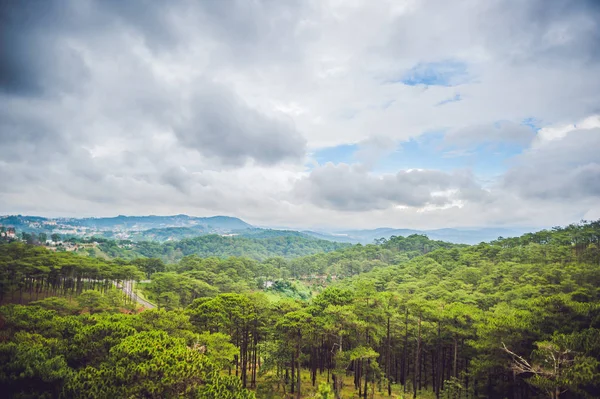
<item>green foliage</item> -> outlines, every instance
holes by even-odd
[[[18,302],[21,293],[60,295],[34,301],[29,306],[11,305],[0,307],[0,382],[13,397],[161,397],[252,398],[251,388],[265,397],[313,396],[315,390],[303,375],[317,387],[317,374],[329,375],[331,384],[322,384],[314,397],[341,397],[353,389],[363,397],[393,392],[420,397],[427,388],[429,396],[453,398],[476,397],[503,398],[528,392],[529,397],[599,398],[600,394],[600,260],[596,255],[600,228],[596,221],[472,246],[456,246],[413,235],[296,259],[272,258],[261,261],[238,257],[228,258],[189,256],[163,270],[121,260],[105,261],[57,253],[19,243],[0,246],[0,268],[4,299]],[[146,290],[162,307],[137,314],[120,314],[126,305],[114,284],[125,279],[135,279],[140,270],[152,274]],[[299,295],[301,285],[329,284],[314,296]],[[273,283],[269,291],[289,294],[272,303],[262,291],[266,281]]]
[[[289,298],[306,300],[310,298],[311,294],[306,287],[301,286],[299,283],[287,281],[278,280],[274,281],[270,287],[265,290],[273,292]]]
[[[125,338],[131,335],[135,334],[136,330],[125,322],[117,320],[112,320],[104,318],[98,318],[94,324],[87,324],[81,327],[74,336],[72,342],[72,349],[69,354],[71,361],[79,366],[97,365],[104,361],[112,347],[119,343]]]
[[[231,342],[231,337],[227,334],[216,332],[217,333],[204,332],[198,336],[197,340],[195,345],[201,347],[211,361],[221,369],[232,364],[235,356],[238,352],[238,349]]]
[[[181,299],[180,301],[180,296],[176,293],[172,291],[163,292],[158,295],[157,301],[159,308],[162,307],[167,310],[172,310],[177,309],[180,305]]]
[[[334,394],[331,388],[330,384],[323,383],[319,385],[318,390],[314,397],[316,399],[334,399]]]
[[[72,372],[60,350],[61,341],[56,338],[46,338],[41,335],[27,332],[17,332],[10,342],[0,343],[0,384],[3,388],[3,395],[10,397],[56,397],[60,391],[63,383],[68,379]]]
[[[157,397],[222,398],[241,399],[252,398],[253,394],[243,388],[238,378],[220,375],[221,368],[230,362],[237,351],[226,334],[195,334],[187,316],[180,312],[148,311],[138,315],[100,313],[92,315],[84,314],[59,316],[56,312],[43,309],[39,306],[0,306],[0,318],[4,327],[0,344],[0,383],[3,388],[3,395],[10,397],[53,398],[62,397]],[[202,343],[203,351],[195,344]]]
[[[232,399],[250,397],[228,378],[219,376],[209,359],[197,350],[188,347],[183,339],[170,337],[162,331],[148,331],[129,336],[116,345],[112,347],[105,363],[101,364],[99,368],[87,367],[80,370],[67,385],[66,390],[69,394],[77,395],[84,392],[95,397],[146,397],[155,398],[184,397],[193,398],[197,397],[208,398],[217,397],[226,390]]]
[[[213,234],[162,243],[154,241],[141,241],[132,246],[124,246],[113,240],[101,240],[99,247],[105,254],[113,258],[118,257],[130,259],[142,257],[149,258],[158,258],[166,262],[175,262],[186,256],[195,255],[202,257],[244,257],[257,260],[263,260],[273,257],[293,258],[323,252],[328,252],[349,246],[349,244],[328,241],[302,235],[298,236],[292,235],[259,236],[255,237],[232,236],[228,237]]]
[[[76,298],[80,306],[81,307],[87,309],[91,313],[96,313],[106,311],[109,309],[109,303],[100,292],[96,291],[89,290],[84,292]]]
[[[138,258],[140,259],[135,259],[130,263],[135,266],[145,273],[148,280],[154,273],[161,272],[165,271],[165,266],[164,262],[160,259],[152,258]]]
[[[81,294],[85,290],[94,290],[106,293],[116,282],[139,279],[140,273],[135,267],[118,260],[111,262],[79,256],[73,253],[48,251],[44,248],[17,242],[6,244],[0,244],[0,301],[5,300],[9,297],[11,301],[22,303],[24,295],[34,300],[44,296],[72,296]]]
[[[56,311],[56,313],[63,316],[73,314],[77,311],[78,307],[73,303],[66,298],[58,297],[48,297],[38,301],[31,302],[31,305],[35,305],[40,307],[44,309]]]

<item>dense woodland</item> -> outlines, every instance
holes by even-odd
[[[189,255],[197,255],[203,257],[228,257],[237,256],[258,260],[262,260],[275,256],[291,258],[332,251],[351,245],[313,238],[301,235],[270,235],[266,234],[249,237],[227,237],[213,234],[180,240],[161,243],[156,241],[143,241],[137,242],[92,238],[85,240],[71,238],[71,241],[99,242],[99,253],[93,250],[87,251],[88,255],[100,257],[131,259],[142,257],[151,258],[158,258],[166,262],[176,262]]]
[[[120,258],[129,260],[139,258],[158,258],[167,263],[176,262],[189,255],[197,255],[203,257],[229,257],[236,256],[259,260],[264,260],[270,257],[283,257],[288,259],[320,253],[333,251],[351,246],[352,244],[329,241],[308,236],[299,232],[257,229],[247,231],[245,236],[224,236],[216,234],[209,234],[196,237],[164,242],[150,241],[117,240],[103,237],[89,237],[63,236],[55,233],[51,234],[30,232],[20,232],[19,237],[21,241],[34,245],[42,245],[48,240],[54,241],[54,250],[64,251],[67,245],[81,245],[78,249],[79,254],[106,259]]]
[[[104,397],[277,398],[281,397],[354,398],[412,397],[417,398],[600,398],[600,220],[469,246],[432,241],[423,236],[397,237],[298,258],[271,257],[259,258],[189,255],[176,262],[149,257],[130,260],[107,260],[57,252],[22,243],[0,244],[0,328],[0,384],[10,397]],[[117,288],[126,280],[144,280],[142,293],[159,307],[140,311],[135,302]]]

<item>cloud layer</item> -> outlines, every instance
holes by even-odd
[[[306,199],[317,206],[335,210],[358,211],[363,211],[387,209],[393,206],[408,207],[423,207],[429,205],[445,206],[465,198],[474,199],[483,193],[469,174],[452,173],[452,174],[434,170],[409,170],[401,171],[394,175],[375,176],[359,166],[353,167],[345,164],[335,165],[329,163],[314,170],[305,178],[298,181],[296,188],[299,198]]]
[[[547,226],[600,216],[600,121],[600,7],[596,1],[444,1],[440,0],[368,1],[155,1],[54,0],[29,2],[5,1],[0,8],[0,214],[88,215],[189,213],[199,215],[230,214],[264,225],[366,227],[389,225],[400,227],[434,227],[514,224]],[[427,151],[433,166],[425,168],[410,164],[417,157],[407,144],[435,133],[441,137]],[[317,160],[311,155],[325,148],[355,148],[348,160]],[[478,167],[473,158],[483,159],[488,168]]]

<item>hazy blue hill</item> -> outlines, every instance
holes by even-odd
[[[315,238],[331,241],[349,243],[355,244],[359,243],[363,243],[359,239],[348,236],[344,234],[336,234],[320,232],[308,231],[306,230],[301,232]]]
[[[401,236],[406,237],[413,234],[424,234],[423,231],[408,229],[380,228],[375,229],[365,230],[357,230],[343,231],[339,234],[343,234],[352,239],[354,239],[363,244],[372,243],[376,239],[384,238],[388,239],[392,236]]]
[[[354,230],[339,231],[335,233],[313,232],[305,231],[306,234],[319,238],[333,241],[365,244],[372,243],[376,239],[383,238],[388,239],[393,236],[398,236],[407,237],[414,234],[420,234],[428,236],[431,240],[438,240],[460,244],[477,244],[481,242],[486,242],[494,240],[500,237],[516,237],[521,235],[528,231],[536,229],[526,228],[477,228],[469,229],[449,228],[430,230],[398,229],[390,228],[378,228],[376,229]]]
[[[6,216],[0,216],[0,226],[9,227],[13,227],[19,232],[35,232],[37,233],[46,231],[46,227],[42,224],[50,220],[43,217],[34,216],[12,215]]]
[[[261,238],[284,237],[314,237],[311,235],[303,232],[292,230],[280,230],[274,229],[252,228],[254,229],[249,229],[238,232],[240,236],[252,238]]]
[[[50,232],[63,229],[77,229],[82,235],[86,228],[100,231],[147,232],[138,234],[139,238],[149,239],[153,236],[160,237],[156,239],[165,239],[174,234],[176,238],[190,237],[210,233],[225,233],[240,230],[250,229],[254,227],[236,217],[223,216],[203,217],[195,217],[186,215],[158,216],[153,215],[145,216],[128,216],[120,215],[115,217],[81,218],[48,218],[33,216],[12,215],[8,216],[0,216],[0,226],[15,227],[18,231],[33,232]],[[177,232],[176,228],[183,228]],[[169,229],[164,231],[159,229]]]
[[[236,217],[225,216],[197,217],[180,214],[169,216],[125,216],[90,218],[61,218],[51,219],[42,217],[17,215],[0,216],[0,226],[15,227],[18,231],[51,233],[55,230],[77,229],[79,235],[96,235],[111,238],[118,237],[121,232],[127,233],[126,237],[134,241],[157,241],[161,242],[186,239],[211,234],[231,234],[244,237],[257,238],[288,237],[307,237],[336,242],[369,244],[376,239],[398,236],[406,237],[415,234],[425,234],[431,239],[463,244],[476,244],[493,240],[499,237],[517,237],[536,228],[449,228],[426,230],[385,228],[361,229],[328,232],[324,231],[299,231],[288,229],[269,229],[255,227]]]
[[[104,229],[143,230],[174,227],[191,227],[200,226],[206,229],[223,230],[235,230],[252,228],[252,226],[238,218],[225,216],[201,217],[196,217],[185,215],[163,216],[157,216],[153,215],[147,216],[126,216],[120,215],[116,217],[100,218],[68,219],[69,224]]]
[[[197,226],[193,227],[176,227],[156,228],[134,232],[131,233],[129,239],[133,241],[158,241],[162,242],[172,240],[177,240],[194,237],[206,234],[210,234],[208,230],[202,226]]]
[[[201,223],[205,223],[209,227],[226,229],[231,230],[237,230],[252,229],[253,226],[236,217],[222,216],[212,216],[214,217],[198,218],[193,218]]]
[[[226,222],[221,224],[217,224],[218,228],[214,228],[213,225],[198,225],[191,227],[176,227],[156,228],[138,231],[131,231],[128,239],[132,241],[157,241],[161,242],[187,239],[205,235],[219,233],[224,235],[258,239],[281,237],[299,237],[303,238],[320,239],[328,241],[343,242],[351,242],[342,240],[334,240],[327,238],[322,238],[317,234],[313,234],[291,230],[283,230],[256,228],[252,227],[239,229],[240,225],[237,223],[230,223]],[[108,237],[114,236],[111,232]]]
[[[9,215],[5,216],[0,216],[0,224],[6,226],[12,226],[16,227],[26,225],[33,222],[43,222],[48,220],[47,218],[35,216],[10,215]]]
[[[295,237],[314,237],[311,235],[296,231],[290,230],[282,230],[255,228],[245,223],[241,225],[235,221],[223,221],[219,220],[211,225],[199,225],[191,227],[178,227],[156,228],[131,233],[130,239],[133,241],[167,241],[191,238],[204,235],[213,234],[217,232],[233,236],[252,238]],[[219,228],[213,228],[215,224]]]

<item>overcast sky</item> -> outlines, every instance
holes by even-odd
[[[2,1],[0,5],[0,213],[51,216],[97,216],[158,214],[231,215],[259,225],[299,227],[382,227],[430,228],[472,226],[550,226],[600,217],[600,2],[593,0],[291,0],[121,1],[117,0]]]

